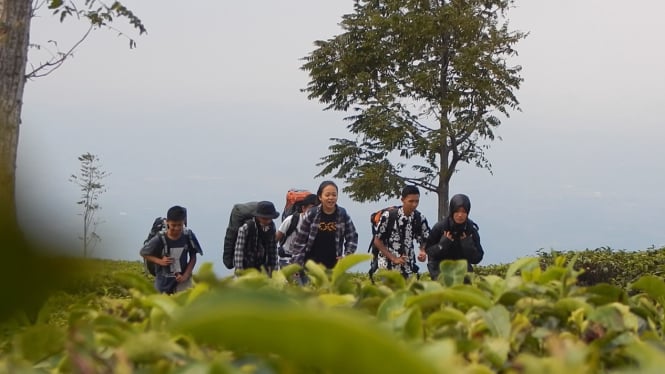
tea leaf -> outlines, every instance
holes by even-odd
[[[338,311],[327,309],[315,309],[294,303],[283,296],[266,290],[231,290],[224,292],[213,292],[203,296],[190,305],[182,308],[172,324],[174,331],[193,336],[199,341],[263,355],[276,355],[293,364],[315,371],[347,373],[358,372],[374,372],[377,368],[377,357],[390,357],[390,363],[383,371],[399,373],[434,373],[433,368],[417,354],[407,348],[404,343],[380,328],[368,318],[351,310]]]

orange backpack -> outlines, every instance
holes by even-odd
[[[306,197],[312,193],[308,190],[302,189],[296,189],[292,188],[287,191],[286,196],[286,203],[282,215],[282,221],[290,215],[294,214],[296,209],[295,204],[301,201]]]

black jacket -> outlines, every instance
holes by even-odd
[[[472,264],[477,264],[482,260],[484,253],[480,242],[480,238],[478,232],[478,227],[473,221],[469,219],[463,224],[459,225],[454,223],[451,218],[448,217],[434,225],[427,240],[426,249],[428,257],[428,267],[434,280],[439,274],[439,263],[443,260],[455,260],[466,259],[468,263],[468,272],[473,270]],[[454,237],[452,241],[443,235],[444,231],[450,231]],[[464,233],[466,237],[461,239]]]
[[[248,232],[244,244],[243,269],[254,268],[260,270],[263,265],[270,274],[275,267],[277,259],[277,244],[275,238],[276,229],[275,224],[271,222],[269,228],[265,231],[261,230],[259,225],[253,218],[246,222],[248,226]]]

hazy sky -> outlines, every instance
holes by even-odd
[[[124,2],[144,21],[149,33],[137,38],[138,48],[129,50],[127,40],[113,32],[97,31],[63,67],[50,76],[27,83],[17,165],[18,200],[23,225],[45,241],[57,236],[72,239],[69,246],[80,253],[81,218],[76,202],[81,192],[67,178],[79,168],[78,156],[86,151],[98,155],[111,176],[105,180],[108,190],[101,198],[102,242],[92,255],[97,257],[134,260],[155,216],[164,215],[168,207],[177,203],[188,207],[189,222],[205,248],[201,261],[212,261],[222,274],[221,247],[230,209],[235,202],[268,199],[282,209],[286,190],[291,187],[317,189],[318,159],[327,153],[329,138],[347,136],[342,113],[328,112],[300,92],[309,79],[299,68],[316,40],[327,39],[341,32],[338,22],[353,9],[351,0],[219,1],[184,2],[145,0]],[[509,15],[511,27],[531,34],[517,46],[525,80],[517,95],[523,112],[513,112],[497,131],[503,140],[494,142],[488,153],[494,174],[464,164],[452,179],[451,193],[468,193],[472,202],[470,217],[479,224],[486,264],[508,262],[541,249],[579,249],[603,247],[636,250],[665,245],[663,226],[665,171],[661,163],[665,160],[665,93],[665,35],[661,28],[665,2],[655,0],[627,2],[612,0],[563,0],[555,1],[519,1]],[[46,12],[32,22],[31,42],[41,44],[53,38],[64,48],[85,29],[81,23],[60,24]],[[356,203],[342,193],[338,203],[348,209],[360,233],[359,252],[365,252],[370,238],[368,214],[389,203]],[[436,214],[436,196],[422,195],[420,209],[433,225]],[[133,35],[128,26],[117,26]]]

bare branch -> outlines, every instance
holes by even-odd
[[[26,74],[25,79],[32,79],[41,77],[46,76],[57,69],[64,63],[66,59],[73,55],[74,50],[88,37],[90,33],[93,29],[93,25],[90,25],[86,32],[83,35],[68,51],[63,53],[59,52],[60,57],[56,58],[48,61],[35,68],[30,72]]]

